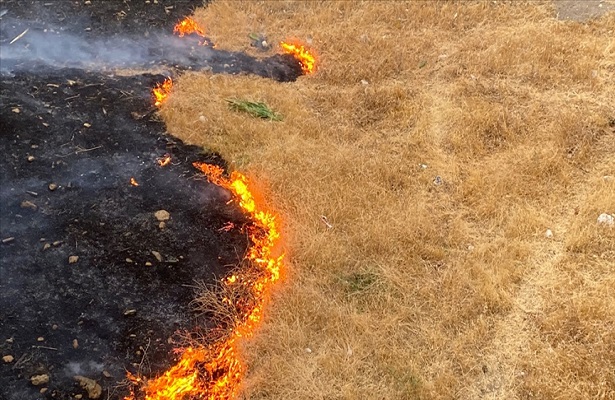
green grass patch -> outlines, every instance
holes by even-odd
[[[266,104],[262,102],[254,102],[246,100],[234,99],[225,99],[229,104],[230,108],[234,110],[239,111],[245,112],[255,117],[277,121],[282,121],[282,116],[278,113],[274,111]]]

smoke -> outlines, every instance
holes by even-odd
[[[28,71],[43,67],[66,68],[77,68],[95,71],[122,68],[144,68],[156,65],[192,65],[197,63],[202,67],[207,64],[207,59],[212,57],[212,49],[199,44],[198,40],[191,38],[179,38],[171,34],[162,33],[145,37],[124,37],[117,35],[110,37],[91,40],[49,26],[42,28],[39,23],[13,19],[3,17],[0,32],[0,70],[3,74],[19,71]]]

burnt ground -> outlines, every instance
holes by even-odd
[[[0,230],[0,384],[0,399],[15,400],[88,398],[88,391],[79,387],[73,376],[81,375],[95,380],[103,388],[101,399],[120,399],[129,392],[123,383],[127,371],[153,377],[174,364],[173,350],[184,331],[205,335],[212,323],[191,308],[196,283],[213,283],[241,261],[249,244],[240,227],[248,222],[226,191],[205,181],[191,165],[195,160],[225,165],[219,156],[185,144],[167,134],[152,105],[151,88],[165,77],[161,75],[139,74],[119,76],[112,71],[40,65],[30,69],[18,68],[0,76]],[[175,1],[169,13],[169,2],[117,1],[50,1],[36,1],[0,0],[0,9],[15,18],[44,18],[38,23],[65,24],[67,30],[83,32],[111,38],[123,30],[129,33],[166,31],[202,1]],[[171,156],[171,164],[161,167],[157,160],[167,154]],[[48,376],[49,382],[33,384],[32,376]],[[168,211],[169,219],[161,222],[155,212]],[[0,34],[0,46],[12,38]],[[127,14],[117,19],[118,8]],[[232,221],[235,228],[222,230]]]

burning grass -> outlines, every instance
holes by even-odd
[[[602,176],[614,175],[613,93],[615,89],[614,14],[586,25],[556,21],[550,2],[327,2],[216,2],[196,12],[195,17],[220,48],[254,51],[245,38],[252,32],[265,32],[270,43],[298,36],[319,50],[319,71],[287,85],[256,77],[194,74],[182,75],[161,112],[171,132],[185,140],[220,151],[236,170],[242,170],[268,187],[268,197],[284,217],[284,236],[291,268],[287,286],[276,292],[256,336],[241,348],[247,370],[243,394],[249,398],[309,399],[320,398],[498,398],[551,397],[582,398],[615,396],[613,316],[614,303],[603,294],[613,292],[614,231],[595,224],[600,212],[615,213],[612,183]],[[284,115],[284,121],[274,124],[231,111],[224,99],[256,97]],[[324,225],[322,215],[334,228]]]

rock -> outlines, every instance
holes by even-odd
[[[76,349],[79,347],[79,344],[77,339],[73,339],[73,348]]]
[[[553,232],[549,229],[547,229],[545,233],[545,237],[548,238],[552,238],[553,236]]]
[[[47,374],[43,374],[39,375],[35,375],[30,378],[31,383],[35,386],[39,386],[45,384],[49,382],[49,375]]]
[[[154,214],[157,220],[160,221],[165,221],[169,220],[170,216],[170,214],[168,211],[164,210],[159,210],[154,213]]]
[[[10,363],[14,361],[14,357],[11,355],[5,355],[7,356],[3,356],[3,358],[2,358],[5,363]]]
[[[162,262],[163,259],[161,254],[159,252],[155,251],[151,251],[152,255],[156,256],[154,257],[159,261],[157,262]]]
[[[45,341],[44,337],[38,337],[37,340],[39,342],[43,342]]]
[[[128,309],[124,311],[124,315],[127,316],[133,315],[136,314],[137,310],[135,309]]]
[[[111,378],[112,376],[108,371],[104,370],[102,373],[105,378]]]
[[[11,344],[14,342],[14,338],[11,337],[11,338],[6,339],[5,342]]]
[[[73,397],[77,400],[78,400],[82,399],[83,395],[79,394],[77,394]]]
[[[98,399],[102,394],[102,388],[95,380],[82,376],[78,375],[73,377],[75,381],[79,382],[80,386],[88,392],[88,397],[91,399]]]
[[[160,222],[159,225],[159,229],[161,229],[161,230],[165,228],[166,227],[166,223],[164,222]]]
[[[48,186],[48,189],[51,191],[55,191],[57,189],[58,185],[54,183],[50,183]]]
[[[52,246],[48,243],[45,243],[43,247],[43,250],[46,250],[50,248]]]
[[[607,226],[612,227],[615,225],[615,219],[612,215],[605,213],[601,213],[597,219],[598,224]]]
[[[147,261],[146,263],[145,261],[145,266],[152,266],[153,264],[151,262]]]
[[[73,264],[78,262],[79,258],[79,256],[78,256],[73,255],[69,256],[68,260],[69,264]]]
[[[35,159],[35,157],[31,155],[27,157],[27,161],[29,162],[33,162]]]

